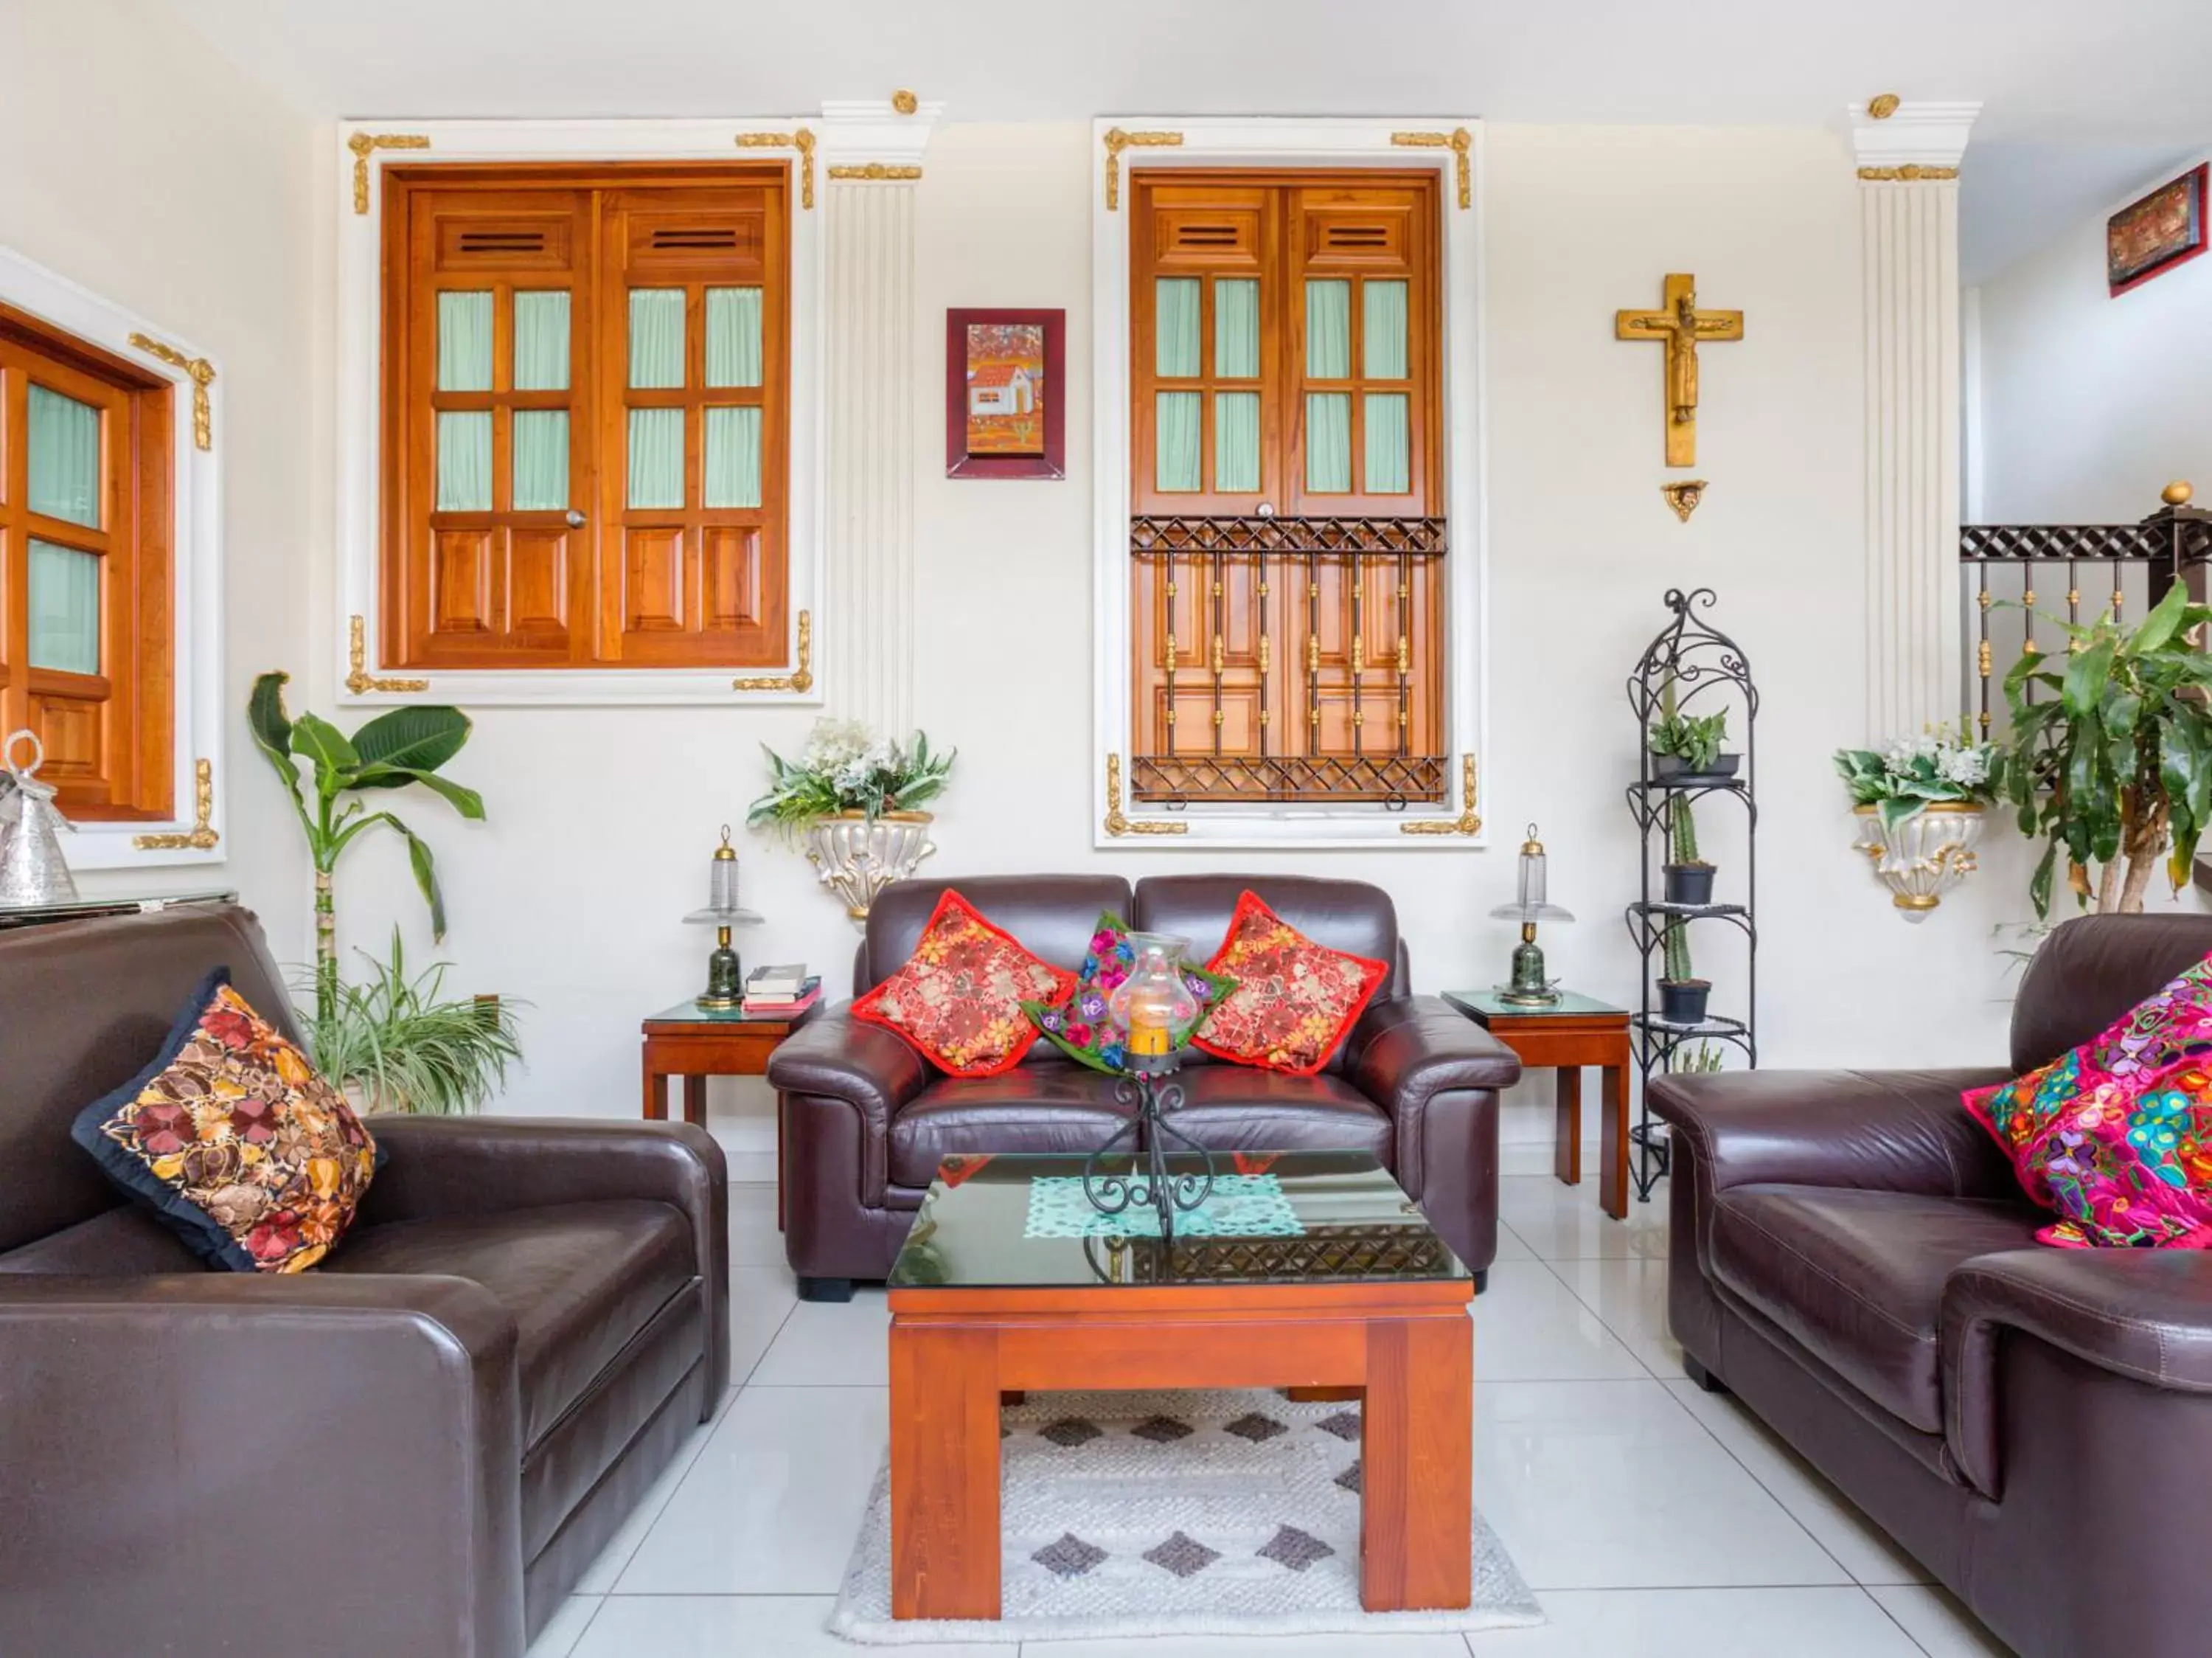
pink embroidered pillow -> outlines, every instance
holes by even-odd
[[[2098,1036],[2021,1078],[1963,1094],[1965,1106],[2004,1148],[2029,1198],[2061,1217],[2037,1236],[2057,1247],[2212,1247],[2212,957],[2191,967]]]
[[[1206,968],[1234,982],[1234,987],[1210,1015],[1192,1045],[1220,1058],[1297,1076],[1312,1076],[1322,1070],[1390,971],[1389,964],[1328,949],[1308,938],[1276,916],[1255,893],[1242,893],[1222,947]]]
[[[997,1075],[1013,1069],[1037,1039],[1038,1030],[1022,1010],[1024,1000],[1055,1003],[1066,1001],[1076,989],[1077,975],[1041,960],[980,914],[954,889],[945,892],[908,960],[886,979],[853,1003],[851,1017],[889,1027],[945,1072],[968,1078]]]

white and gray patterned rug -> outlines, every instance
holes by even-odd
[[[893,1621],[890,1611],[888,1469],[879,1472],[829,1630],[850,1641],[869,1644],[1200,1634],[1255,1635],[1398,1631],[1459,1631],[1540,1624],[1544,1615],[1511,1560],[1478,1512],[1474,1521],[1474,1598],[1467,1611],[1366,1613],[1358,1598],[1360,1423],[1358,1404],[1291,1402],[1277,1391],[1035,1393],[1002,1411],[1002,1614],[1000,1622]]]

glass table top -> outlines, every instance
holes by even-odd
[[[1557,1002],[1541,1004],[1513,1003],[1498,989],[1445,991],[1443,998],[1455,1008],[1483,1023],[1491,1016],[1524,1018],[1576,1015],[1621,1015],[1625,1009],[1572,991],[1560,991]]]
[[[1355,1152],[1215,1153],[1213,1190],[1196,1211],[1176,1213],[1172,1241],[1162,1240],[1151,1205],[1133,1204],[1119,1215],[1101,1214],[1084,1195],[1084,1156],[1056,1154],[1004,1154],[945,1160],[887,1280],[898,1288],[1064,1288],[1180,1285],[1192,1286],[1466,1280],[1471,1276],[1407,1196],[1370,1155]],[[1204,1165],[1196,1155],[1178,1153],[1169,1160],[1172,1173],[1197,1173]],[[1099,1163],[1104,1172],[1127,1173],[1133,1160],[1119,1156]]]

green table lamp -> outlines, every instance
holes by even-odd
[[[1520,922],[1522,939],[1512,954],[1510,984],[1498,988],[1501,1000],[1518,1005],[1538,1007],[1553,1005],[1561,999],[1554,984],[1547,979],[1545,959],[1535,941],[1538,920],[1573,921],[1571,911],[1547,901],[1547,854],[1537,837],[1537,826],[1531,821],[1519,856],[1517,901],[1492,908],[1490,917]]]

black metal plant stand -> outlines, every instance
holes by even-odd
[[[1176,1213],[1196,1210],[1211,1194],[1215,1176],[1212,1153],[1173,1126],[1170,1118],[1184,1101],[1181,1085],[1167,1080],[1176,1066],[1173,1054],[1157,1058],[1132,1056],[1129,1072],[1116,1083],[1116,1101],[1134,1109],[1121,1128],[1086,1158],[1082,1177],[1085,1198],[1099,1213],[1114,1216],[1141,1204],[1153,1209],[1163,1241],[1172,1242]],[[1183,1173],[1170,1169],[1168,1157],[1173,1148],[1197,1155],[1201,1167]]]
[[[1639,1201],[1649,1201],[1653,1185],[1668,1170],[1670,1143],[1649,1114],[1650,1078],[1668,1072],[1674,1052],[1689,1042],[1718,1041],[1740,1050],[1748,1067],[1756,1068],[1756,796],[1755,722],[1759,698],[1744,654],[1734,641],[1693,614],[1717,603],[1712,589],[1669,590],[1664,598],[1674,619],[1646,648],[1626,686],[1638,725],[1639,776],[1626,793],[1642,838],[1640,898],[1627,906],[1625,920],[1643,961],[1640,1010],[1630,1016],[1642,1087],[1638,1123],[1630,1134],[1637,1154],[1631,1170]],[[1662,953],[1669,929],[1706,920],[1740,930],[1745,942],[1741,1018],[1711,1014],[1694,1025],[1667,1021],[1657,1008],[1653,955]],[[1708,796],[1741,802],[1746,816],[1741,900],[1676,905],[1654,894],[1655,866],[1667,862],[1677,814]],[[1662,717],[1664,690],[1674,684],[1677,713],[1710,714],[1724,707],[1741,717],[1741,767],[1735,775],[1658,774],[1648,744],[1652,727]]]

